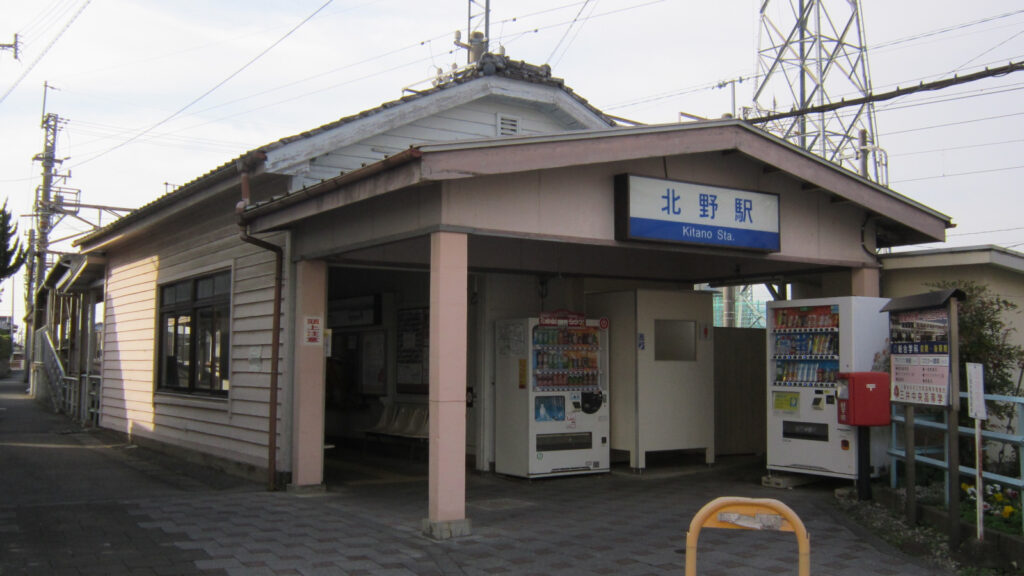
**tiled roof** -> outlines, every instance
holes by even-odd
[[[79,246],[91,243],[163,209],[220,181],[237,175],[236,165],[247,156],[255,152],[265,153],[337,128],[349,123],[442,91],[483,77],[497,76],[556,87],[566,93],[611,126],[616,124],[615,120],[591,105],[565,85],[563,79],[552,76],[549,65],[536,66],[522,61],[512,60],[503,55],[484,54],[479,61],[439,78],[435,85],[426,90],[416,91],[375,107],[298,134],[286,137],[249,151],[213,169],[182,186],[131,212],[113,223],[76,241],[74,245]]]

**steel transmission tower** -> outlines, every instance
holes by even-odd
[[[859,0],[763,0],[760,9],[759,43],[753,107],[743,110],[746,118],[762,116],[770,113],[797,110],[870,95],[872,90]],[[833,111],[812,113],[770,122],[764,126],[767,130],[813,153],[887,186],[887,164],[884,152],[878,148],[874,107],[870,102]]]

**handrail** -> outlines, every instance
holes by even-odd
[[[1015,448],[1020,469],[1019,476],[1015,478],[989,471],[981,470],[983,480],[992,481],[1024,491],[1024,434],[1019,430],[1015,434],[986,430],[981,430],[982,439],[998,442]],[[905,425],[905,417],[894,407],[892,413],[893,426],[890,446],[887,451],[888,455],[897,460],[907,460],[906,446],[899,446],[895,424]],[[1015,404],[1015,415],[1019,427],[1024,421],[1024,397],[989,394],[984,394],[984,400],[989,401]],[[945,421],[948,417],[948,412],[941,412],[942,421],[932,421],[918,417],[913,420],[914,428],[931,429],[943,432],[943,444],[948,443],[948,425]],[[922,447],[916,447],[913,459],[918,463],[942,470],[949,470],[945,461],[926,456]],[[978,471],[972,467],[960,464],[957,471],[960,476],[976,477]],[[976,433],[974,428],[957,425],[957,436],[972,436]],[[897,467],[893,465],[890,469],[890,486],[897,487],[899,479]],[[958,395],[962,399],[967,397],[967,393],[962,391]],[[1022,518],[1021,530],[1024,534],[1024,518]]]
[[[42,343],[42,362],[46,375],[51,395],[51,399],[55,412],[60,412],[65,400],[65,381],[66,375],[63,367],[47,328],[43,327],[36,332]]]

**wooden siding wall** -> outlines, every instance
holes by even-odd
[[[108,252],[101,426],[248,464],[266,466],[274,261],[273,254],[240,241],[230,206],[223,204],[196,212],[201,215],[154,232],[129,247]],[[157,304],[158,285],[223,269],[232,268],[230,388],[227,399],[156,392],[158,316]],[[266,238],[283,246],[285,238],[283,234]],[[288,349],[282,338],[282,352]]]
[[[415,144],[421,144],[497,137],[497,123],[499,114],[519,119],[520,135],[535,135],[561,131],[571,128],[560,124],[547,115],[533,108],[515,105],[495,98],[486,98],[420,119],[313,159],[296,180],[293,189],[311,185],[377,161],[406,149]]]
[[[715,428],[716,455],[747,454],[763,454],[766,449],[766,344],[766,337],[764,329],[732,328],[715,327],[714,331]]]

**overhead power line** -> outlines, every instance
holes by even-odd
[[[900,183],[921,181],[939,179],[951,177],[999,172],[1014,170],[1024,168],[1024,165],[1017,165],[1008,167],[978,170],[962,172],[915,178],[893,181],[892,184]]]
[[[993,120],[1024,115],[1024,111],[998,115],[951,122],[920,127],[890,132],[887,133],[888,136],[932,129],[948,127],[983,121]]]
[[[0,98],[0,104],[8,97],[21,82],[35,67],[70,27],[86,8],[90,4],[91,0],[86,0],[78,10],[67,22],[64,26],[43,50],[32,62]]]
[[[994,146],[1004,146],[1008,144],[1013,144],[1024,143],[1024,139],[1012,139],[993,142],[986,142],[982,143],[931,149],[888,154],[889,158],[910,156],[943,152],[948,152]]]
[[[81,166],[124,146],[138,139],[174,118],[225,84],[260,59],[332,3],[334,0],[328,0],[308,16],[292,28],[280,38],[251,59],[241,67],[208,90],[175,112],[165,118],[124,141],[98,154],[79,162],[76,166]]]
[[[1012,228],[1008,228],[991,230],[987,230],[975,232],[961,233],[950,233],[946,236],[967,236],[976,235],[997,233],[1024,230],[1024,227],[1016,227]]]
[[[553,58],[580,18],[590,2],[590,0],[586,0],[580,8],[576,15],[563,34],[547,59],[546,62],[551,63]],[[596,5],[596,0],[595,1],[595,7]]]
[[[883,42],[872,46],[872,49],[879,49],[920,39],[938,35],[1001,19],[1019,14],[1024,13],[1024,9],[1021,9],[965,23],[958,24],[905,37],[886,42]]]
[[[930,37],[937,36],[1024,13],[1024,8],[1006,13],[984,18],[969,22],[932,30],[879,43],[869,47],[870,53],[876,53],[890,47]],[[720,87],[721,82],[709,82],[703,84],[682,88],[661,94],[645,96],[628,101],[613,103],[601,109],[608,110],[626,108],[651,102],[715,89]],[[742,75],[732,74],[740,81],[758,80],[763,76],[759,74]]]
[[[888,100],[906,95],[924,91],[937,90],[982,79],[1010,74],[1024,69],[1024,62],[1012,62],[1006,65],[995,68],[987,68],[981,71],[961,76],[957,76],[932,82],[923,82],[915,86],[904,88],[898,88],[892,91],[879,94],[872,94],[862,97],[794,110],[745,119],[750,123],[759,124],[781,119],[837,110],[841,108]]]

